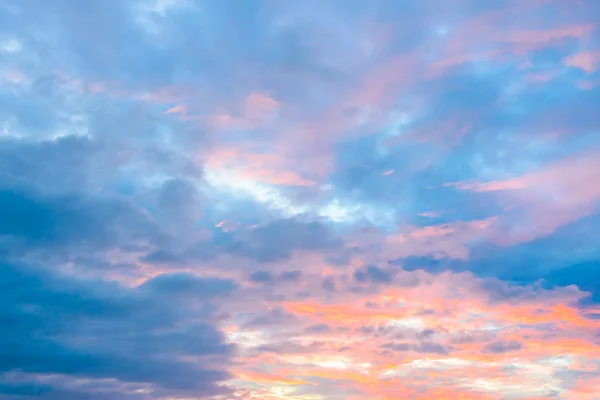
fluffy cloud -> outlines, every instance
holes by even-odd
[[[126,288],[110,282],[83,280],[54,272],[46,267],[38,267],[2,261],[2,318],[11,328],[2,335],[3,356],[0,368],[4,373],[15,370],[35,376],[60,375],[96,380],[114,380],[113,391],[118,393],[120,383],[146,384],[148,391],[166,389],[201,394],[221,393],[216,383],[229,377],[223,367],[232,351],[222,334],[209,323],[211,311],[209,299],[232,291],[235,287],[231,282],[215,279],[211,280],[181,275],[161,275],[136,288]],[[41,392],[51,392],[55,389],[50,386]],[[217,361],[216,368],[211,366],[215,357]],[[191,357],[187,362],[181,357]]]

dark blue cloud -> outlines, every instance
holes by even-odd
[[[139,287],[139,290],[146,291],[151,294],[159,294],[173,298],[182,296],[187,298],[192,297],[203,299],[230,293],[237,288],[236,284],[230,280],[215,278],[204,278],[192,275],[188,273],[165,273],[147,281]]]
[[[484,346],[482,351],[484,354],[488,353],[499,354],[521,350],[522,344],[518,342],[512,341],[495,341]]]
[[[391,283],[392,279],[389,273],[375,266],[370,265],[365,268],[358,270],[354,272],[354,278],[357,282],[366,283],[364,282],[377,283]]]
[[[331,277],[328,277],[324,278],[321,284],[321,286],[325,291],[330,292],[334,292],[337,290],[335,280]]]
[[[5,216],[0,222],[0,241],[7,254],[21,254],[40,249],[54,250],[63,249],[70,249],[76,252],[94,252],[110,248],[117,245],[130,246],[143,242],[155,242],[163,236],[159,228],[128,199],[116,197],[98,198],[76,195],[44,195],[28,190],[0,187],[0,208]]]
[[[258,283],[266,283],[270,282],[274,279],[271,273],[267,271],[258,271],[251,273],[249,277],[250,281]]]
[[[43,268],[3,261],[1,265],[2,273],[0,280],[0,318],[5,326],[11,326],[0,337],[1,349],[0,372],[18,371],[31,374],[62,374],[84,378],[101,379],[111,378],[119,381],[144,383],[158,389],[167,388],[201,394],[221,392],[216,383],[228,376],[222,369],[232,350],[221,333],[208,323],[199,321],[210,316],[210,308],[194,308],[190,302],[176,302],[172,297],[191,293],[196,301],[205,302],[214,296],[233,290],[234,286],[231,282],[188,277],[158,276],[136,289],[127,289],[111,282],[78,280]],[[203,367],[201,362],[190,363],[178,360],[178,356],[192,356],[196,357],[219,356],[221,368]]]
[[[319,251],[325,251],[337,249],[341,249],[342,243],[326,225],[315,221],[306,222],[299,219],[279,219],[257,228],[248,233],[237,238],[223,249],[235,255],[255,259],[259,261],[267,262],[288,259],[294,251],[308,250]]]
[[[189,237],[178,239],[176,236],[167,240],[159,240],[159,244],[147,253],[142,259],[146,262],[168,266],[187,265],[199,261],[212,260],[224,254],[228,254],[238,257],[264,263],[288,260],[296,252],[307,251],[339,253],[343,252],[343,242],[327,225],[316,221],[305,221],[300,218],[282,218],[273,220],[256,228],[224,233],[216,233],[210,241],[196,237],[192,231]],[[281,281],[288,281],[298,279],[297,272],[288,271],[277,278]],[[259,274],[258,280],[265,278]]]
[[[282,273],[279,277],[280,280],[283,281],[295,282],[299,281],[302,277],[303,276],[302,271],[298,270],[295,270],[291,271],[287,271]]]
[[[383,349],[390,350],[398,352],[403,352],[412,351],[420,353],[427,354],[447,355],[452,348],[451,345],[447,348],[442,345],[434,343],[426,342],[422,342],[418,344],[408,343],[386,343],[380,346]]]
[[[70,135],[55,140],[39,141],[32,141],[9,139],[0,140],[0,181],[3,185],[35,187],[39,190],[60,192],[69,191],[83,191],[89,184],[89,171],[96,157],[102,148],[101,144],[86,138]]]
[[[286,271],[279,274],[275,274],[268,271],[261,270],[253,272],[249,275],[249,280],[252,282],[265,284],[278,282],[281,283],[292,283],[297,282],[304,276],[300,270]]]
[[[252,315],[248,316],[247,320],[243,323],[243,329],[269,328],[270,326],[275,327],[281,324],[288,324],[296,321],[297,317],[293,314],[288,312],[282,307],[275,307],[262,314],[255,313]]]
[[[310,326],[305,329],[305,332],[310,333],[322,333],[331,331],[331,327],[329,325],[320,323],[322,324],[318,324],[312,325]]]

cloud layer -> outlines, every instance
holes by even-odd
[[[294,399],[298,400],[427,399],[600,399],[600,255],[598,247],[600,184],[600,6],[592,0],[505,0],[347,1],[59,0],[50,2],[5,0],[0,7],[0,342],[0,399]]]

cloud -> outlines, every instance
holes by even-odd
[[[287,303],[285,309],[293,318],[279,311],[262,322],[269,323],[255,332],[264,340],[244,344],[255,350],[247,353],[245,370],[264,357],[279,367],[269,370],[270,374],[306,381],[303,385],[311,394],[315,391],[329,393],[328,383],[346,382],[358,396],[383,396],[403,385],[396,379],[410,377],[412,382],[405,389],[419,393],[440,393],[441,387],[453,387],[456,393],[466,394],[482,392],[492,397],[517,393],[532,396],[550,396],[552,389],[539,389],[540,382],[550,382],[558,371],[569,371],[568,363],[547,364],[543,361],[546,356],[587,358],[586,352],[597,352],[597,347],[588,340],[593,337],[597,323],[574,305],[583,294],[574,288],[546,290],[532,286],[508,286],[500,280],[482,280],[469,274],[444,273],[435,275],[416,270],[420,284],[410,287],[391,285],[379,292],[359,294],[342,290],[330,292],[320,301],[301,301]],[[365,306],[364,299],[379,305],[375,308]],[[512,363],[515,357],[519,357],[519,365]],[[494,385],[507,381],[509,386]],[[344,282],[341,270],[338,282]]]
[[[305,222],[300,219],[280,219],[256,228],[250,233],[243,235],[228,248],[233,254],[244,257],[248,257],[267,262],[289,258],[294,251],[326,251],[340,246],[341,242],[330,232],[326,226],[318,222]]]
[[[265,271],[257,271],[250,274],[249,278],[252,282],[261,283],[267,283],[273,280],[273,277],[269,272]]]
[[[167,388],[198,393],[215,394],[221,392],[216,382],[229,377],[222,368],[232,349],[225,342],[222,334],[209,324],[200,320],[209,316],[203,310],[193,311],[190,304],[172,302],[172,294],[181,295],[181,282],[187,290],[194,289],[200,301],[215,295],[214,283],[208,285],[201,281],[193,289],[194,279],[182,282],[170,276],[160,276],[146,283],[140,288],[127,289],[110,282],[80,280],[41,268],[3,261],[2,292],[1,298],[3,318],[10,322],[11,329],[2,336],[4,354],[0,368],[4,372],[15,370],[35,374],[60,374],[92,379],[114,379],[118,381],[144,383],[151,389]],[[176,361],[177,356],[190,356],[194,357],[219,356],[221,367],[214,369],[207,364]],[[193,314],[199,319],[184,321]]]
[[[391,278],[389,274],[375,266],[368,266],[366,269],[362,270],[355,271],[354,275],[354,279],[358,282],[365,283],[363,282],[380,283],[391,283]]]
[[[550,234],[562,226],[594,213],[600,194],[589,182],[595,181],[596,167],[598,157],[594,149],[586,153],[566,158],[537,171],[532,171],[514,179],[478,184],[459,184],[460,189],[481,192],[498,192],[507,209],[516,209],[517,216],[521,219],[520,223],[513,223],[500,229],[497,239],[505,243],[527,241]]]
[[[207,298],[227,294],[233,291],[236,287],[235,283],[229,280],[214,278],[202,278],[190,274],[178,273],[165,273],[144,282],[138,289],[171,297],[190,297]]]
[[[422,343],[418,345],[411,344],[405,343],[389,343],[381,346],[384,349],[388,349],[393,351],[400,352],[414,351],[418,353],[431,354],[444,355],[448,355],[448,350],[441,345],[433,343]]]
[[[158,216],[166,220],[163,225],[168,226],[172,229],[184,229],[193,230],[196,222],[201,219],[204,209],[203,198],[193,182],[179,178],[171,178],[162,184],[157,200]]]
[[[101,146],[87,138],[70,135],[51,141],[32,142],[20,140],[5,139],[0,141],[0,161],[2,168],[0,179],[4,185],[17,186],[32,186],[45,191],[79,191],[87,187],[91,182],[88,172],[96,157],[101,150]]]
[[[597,72],[598,6],[592,1],[449,0],[445,1],[295,2],[161,0],[45,2],[7,0],[0,5],[0,288],[0,398],[85,399],[303,399],[538,398],[593,399],[598,387],[598,228],[599,90]]]
[[[522,349],[522,344],[518,342],[510,341],[512,342],[505,342],[498,341],[485,345],[482,351],[484,353],[505,353],[518,351]]]
[[[301,279],[302,277],[302,272],[298,270],[293,270],[295,271],[287,271],[282,273],[279,278],[284,281],[288,281],[295,282]]]
[[[253,272],[249,275],[249,279],[251,282],[264,284],[275,283],[277,282],[282,283],[297,283],[301,280],[303,276],[302,271],[298,270],[286,271],[279,274],[274,274],[268,271],[261,271],[263,270]]]
[[[45,248],[52,251],[62,248],[77,252],[87,250],[96,251],[107,249],[120,243],[134,245],[143,241],[155,241],[161,236],[160,229],[127,199],[118,198],[93,198],[75,195],[51,195],[47,196],[25,190],[4,188],[0,190],[0,206],[7,217],[0,224],[0,232],[9,247],[7,249],[8,253],[20,253]]]
[[[330,292],[335,292],[336,290],[336,285],[334,279],[331,277],[327,277],[322,281],[321,286],[325,291]]]
[[[593,73],[597,70],[600,63],[600,52],[596,51],[588,51],[586,52],[581,52],[564,59],[565,65],[578,68],[588,73]]]
[[[529,51],[550,43],[559,41],[568,38],[576,38],[588,35],[595,29],[595,25],[590,24],[582,25],[568,26],[552,29],[523,31],[511,32],[507,34],[501,34],[498,39],[499,41],[509,43],[515,45],[519,50],[517,51]]]

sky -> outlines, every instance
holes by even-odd
[[[85,400],[403,400],[600,399],[600,3],[596,0],[2,0],[0,8],[0,399]]]

